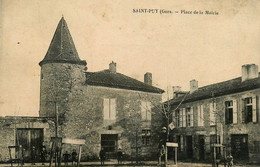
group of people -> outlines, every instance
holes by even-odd
[[[106,157],[106,153],[103,147],[102,147],[99,153],[100,161],[101,161],[101,165],[105,165],[104,164]],[[117,154],[118,165],[119,164],[121,164],[123,159],[123,153],[121,149],[122,148],[119,148]]]
[[[65,163],[66,167],[68,164],[68,162],[72,162],[72,166],[73,165],[77,162],[77,153],[75,149],[74,148],[71,154],[67,153],[69,152],[67,150],[63,155],[63,159]],[[40,157],[42,164],[43,166],[46,161],[50,153],[48,153],[45,146],[43,146],[41,151],[40,153]],[[35,165],[36,155],[36,151],[34,145],[32,148],[32,153],[31,157],[32,161],[32,164]],[[71,156],[71,160],[70,158]]]

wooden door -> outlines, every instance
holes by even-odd
[[[17,129],[16,134],[16,145],[22,145],[22,147],[24,150],[24,155],[25,161],[29,161],[31,160],[32,152],[32,148],[35,147],[36,157],[37,162],[40,158],[40,153],[42,148],[43,138],[43,129]]]
[[[247,160],[249,156],[248,151],[248,135],[246,134],[235,134],[231,135],[231,148],[232,156],[235,158],[233,159],[242,160]]]

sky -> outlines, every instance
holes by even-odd
[[[201,0],[194,1],[190,0],[179,1],[175,0],[112,0],[108,1],[102,0],[79,0],[75,1],[69,0],[0,0],[0,116],[14,115],[25,116],[38,116],[40,87],[40,67],[38,63],[44,58],[59,21],[64,15],[80,58],[87,61],[88,71],[99,71],[108,68],[110,61],[117,62],[117,71],[133,78],[143,81],[143,75],[147,72],[153,73],[153,85],[165,90],[174,86],[181,86],[183,90],[189,90],[189,81],[193,79],[198,80],[199,87],[227,80],[241,76],[241,65],[246,64],[253,64],[260,65],[260,0],[231,0],[227,1]],[[133,13],[133,9],[158,9],[171,10],[172,14],[146,13]],[[206,15],[205,10],[216,12],[219,15]],[[181,10],[190,11],[193,14],[182,14]],[[204,14],[194,14],[194,10],[204,12]]]

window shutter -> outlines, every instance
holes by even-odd
[[[246,121],[246,104],[245,99],[242,99],[242,123],[245,123]]]
[[[190,126],[193,127],[193,107],[191,107],[190,110]]]
[[[104,116],[104,120],[109,120],[109,99],[106,98],[105,97],[103,106],[104,108],[103,112]]]
[[[180,137],[180,146],[182,148],[180,148],[182,152],[184,147],[182,146],[184,146],[183,143],[184,145],[183,136],[182,134]]]
[[[147,108],[146,109],[147,120],[151,120],[151,102],[147,102],[146,105]]]
[[[182,111],[183,111],[183,127],[186,127],[186,109],[184,107]]]
[[[142,101],[141,104],[141,116],[142,120],[146,120],[146,102]]]
[[[252,102],[253,116],[253,122],[256,123],[257,122],[257,118],[256,105],[256,96],[252,97]]]
[[[112,120],[116,120],[116,99],[110,99],[110,119]]]
[[[210,103],[210,125],[215,125],[215,121],[214,116],[215,112],[214,114],[213,103]]]
[[[176,109],[175,112],[173,109],[172,114],[172,120],[174,121],[172,121],[175,127],[177,127],[177,123],[176,116],[175,116],[177,113]]]
[[[203,105],[201,105],[200,107],[201,111],[200,109],[201,113],[200,111],[201,124],[200,122],[201,126],[204,126],[204,112]]]
[[[225,102],[225,124],[228,124],[229,122],[229,117],[227,105],[227,102]]]
[[[180,127],[183,127],[183,108],[181,108],[180,111],[180,119],[179,117],[180,123]]]
[[[201,126],[201,106],[199,106],[201,105],[197,106],[198,120],[197,118],[198,124],[198,126]]]
[[[233,124],[237,124],[238,120],[237,119],[237,101],[235,100],[233,100]]]

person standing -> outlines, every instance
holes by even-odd
[[[41,152],[41,160],[43,166],[46,161],[47,153],[46,148],[43,144]]]
[[[122,148],[119,148],[117,154],[118,164],[121,164],[122,162],[123,157],[123,153],[121,149]]]
[[[158,153],[158,164],[161,164],[161,161],[162,159],[165,160],[165,151],[167,139],[167,131],[166,127],[163,127],[161,131],[161,133],[159,137]]]
[[[228,167],[232,167],[233,165],[233,157],[230,152],[229,155],[227,157],[227,163]]]
[[[77,160],[77,153],[75,149],[73,149],[73,151],[71,155],[72,155],[72,165],[74,165],[74,161],[76,164]]]
[[[32,165],[35,165],[36,157],[36,150],[34,145],[32,148],[31,155]]]
[[[104,148],[101,148],[99,155],[100,156],[101,164],[102,165],[104,165],[104,163],[106,155]]]
[[[63,155],[64,160],[65,164],[65,166],[68,166],[69,159],[70,155],[67,150]]]

